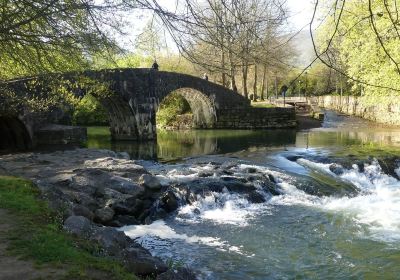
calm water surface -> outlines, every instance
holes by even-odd
[[[184,205],[174,214],[165,220],[157,221],[150,225],[126,227],[122,229],[157,255],[178,265],[188,265],[198,271],[203,279],[400,279],[400,142],[400,129],[380,127],[362,120],[340,116],[328,111],[322,128],[306,131],[284,130],[255,131],[235,130],[222,130],[159,132],[157,143],[140,144],[129,142],[111,143],[106,128],[90,128],[89,147],[102,148],[129,152],[133,159],[138,159],[165,184],[191,180],[202,180],[200,173],[213,171],[213,162],[230,162],[236,164],[233,176],[246,176],[250,166],[259,174],[273,174],[283,194],[276,196],[265,195],[267,202],[260,204],[249,203],[243,196],[226,193],[213,193],[191,205]],[[355,186],[357,193],[343,192],[349,185]],[[309,187],[320,190],[319,195],[308,192]],[[333,167],[340,167],[340,172],[332,173]]]

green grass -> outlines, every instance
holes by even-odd
[[[87,128],[87,133],[89,137],[104,136],[112,137],[111,136],[111,134],[109,126],[90,126],[88,127]]]
[[[91,274],[94,270],[100,272],[105,277],[109,279],[138,279],[134,275],[128,272],[117,262],[111,259],[100,256],[100,250],[97,244],[72,236],[62,231],[61,213],[55,213],[49,209],[46,203],[38,197],[39,192],[31,182],[23,179],[7,176],[0,176],[0,208],[6,209],[15,217],[14,221],[16,225],[8,236],[10,243],[10,253],[32,260],[39,265],[47,264],[61,267],[66,270],[68,279],[91,279]]]

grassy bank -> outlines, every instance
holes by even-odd
[[[135,276],[128,272],[118,263],[112,260],[100,256],[99,247],[92,243],[72,236],[62,231],[62,219],[60,213],[55,213],[48,208],[47,203],[38,198],[39,192],[31,182],[23,179],[7,176],[0,176],[0,208],[8,210],[11,215],[15,216],[15,225],[7,238],[9,241],[9,254],[32,260],[40,267],[42,265],[49,265],[62,268],[65,272],[65,279],[137,279]]]

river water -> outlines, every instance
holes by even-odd
[[[122,229],[132,238],[136,239],[152,252],[175,266],[187,265],[196,270],[203,279],[400,279],[400,128],[384,128],[362,120],[338,115],[327,110],[323,127],[307,131],[281,130],[259,131],[233,131],[223,130],[159,132],[157,144],[111,143],[104,128],[91,128],[88,146],[129,152],[133,158],[138,159],[165,184],[213,179],[219,180],[215,166],[227,166],[230,175],[241,179],[249,177],[249,169],[254,176],[261,175],[272,176],[279,188],[279,196],[260,190],[267,202],[254,204],[239,194],[226,192],[208,194],[189,205],[183,205],[173,214],[166,219],[157,221],[150,225],[128,226]]]

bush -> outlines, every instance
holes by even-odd
[[[79,125],[92,126],[96,125],[100,126],[109,124],[108,114],[99,101],[94,98],[91,94],[87,94],[80,100],[73,113],[72,123],[75,125]]]
[[[176,120],[177,115],[185,114],[191,112],[190,104],[179,94],[174,92],[166,97],[160,105],[157,113],[156,120],[158,126],[167,126]]]

